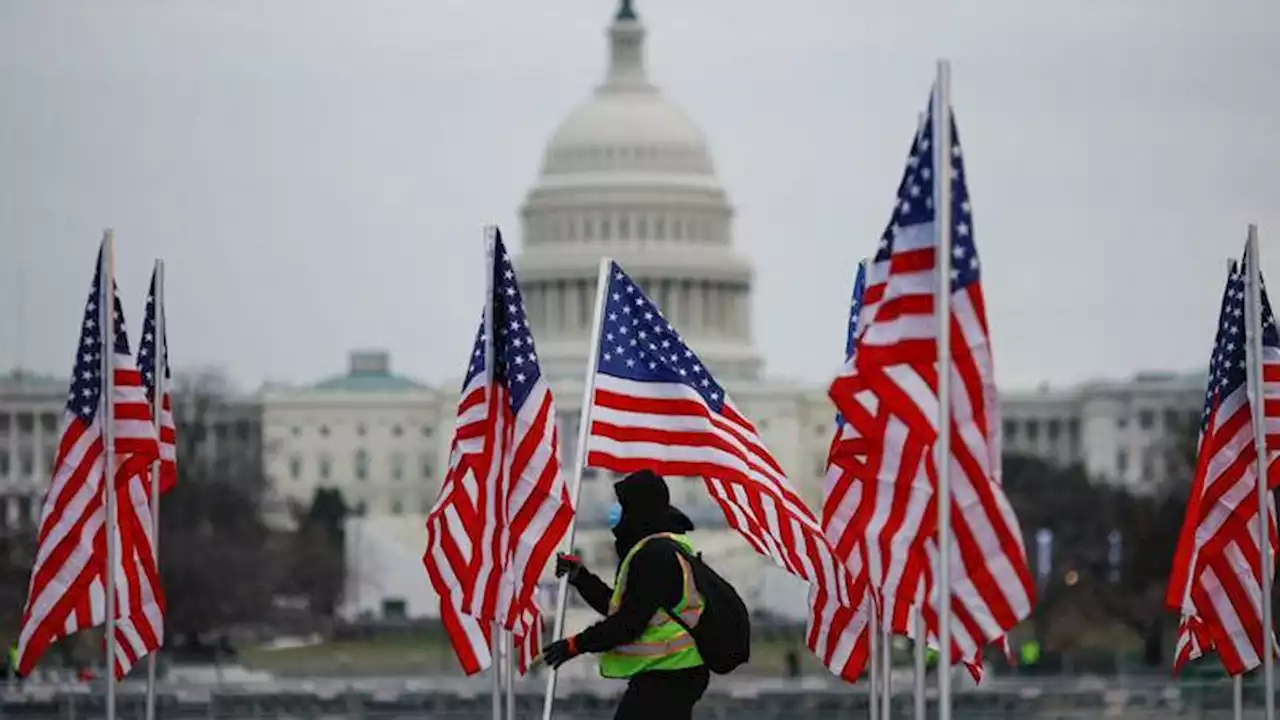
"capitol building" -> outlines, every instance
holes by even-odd
[[[579,107],[571,110],[547,143],[536,179],[523,199],[516,268],[543,369],[551,382],[559,414],[562,467],[573,471],[599,260],[609,255],[627,269],[732,395],[815,513],[819,512],[834,411],[824,385],[771,380],[753,336],[753,264],[734,247],[732,200],[718,177],[708,140],[693,118],[665,97],[645,68],[645,25],[625,0],[607,28],[607,65],[601,82]],[[439,612],[421,567],[424,515],[434,502],[446,465],[461,378],[433,385],[398,372],[386,351],[351,351],[346,370],[308,386],[265,386],[253,395],[236,398],[232,432],[252,434],[262,448],[274,519],[286,523],[289,505],[307,505],[318,487],[337,487],[357,514],[348,533],[351,574],[344,611],[349,615],[401,613],[419,617]],[[1003,393],[1005,451],[1035,454],[1060,465],[1081,464],[1094,476],[1140,489],[1163,478],[1162,452],[1170,436],[1201,411],[1205,374],[1138,374],[1130,379]],[[67,385],[60,379],[18,371],[0,377],[0,528],[34,523],[49,472]],[[780,572],[761,572],[766,564],[726,528],[720,512],[697,478],[671,478],[673,500],[700,525],[693,538],[753,604],[803,618],[805,591]],[[610,475],[586,470],[579,503],[579,544],[589,564],[607,572],[615,562],[603,510],[613,500]]]

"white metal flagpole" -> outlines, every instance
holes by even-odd
[[[881,698],[880,702],[881,720],[890,720],[892,708],[891,704],[892,636],[888,620],[882,617],[880,625],[881,653]]]
[[[1265,720],[1275,720],[1273,623],[1271,598],[1273,561],[1269,539],[1270,494],[1267,481],[1268,460],[1263,390],[1263,331],[1260,258],[1256,225],[1249,224],[1246,247],[1248,261],[1248,274],[1245,279],[1248,295],[1246,318],[1248,322],[1248,383],[1256,457],[1257,499],[1259,506],[1258,534],[1259,538],[1261,587],[1263,668]]]
[[[167,390],[167,343],[164,304],[164,260],[156,259],[154,270],[155,286],[152,300],[155,336],[153,366],[153,385],[152,414],[158,441],[161,425],[161,414],[163,410],[163,399]],[[157,567],[159,562],[159,515],[161,462],[158,454],[152,466],[150,481],[150,503],[152,530],[152,544]],[[145,720],[155,720],[156,702],[157,658],[158,648],[147,657],[147,682]]]
[[[879,720],[879,707],[878,698],[880,690],[879,673],[879,612],[873,599],[869,628],[869,668],[868,680],[869,684],[868,697],[868,710],[870,720]]]
[[[581,482],[587,459],[587,453],[599,351],[603,312],[610,279],[609,275],[612,261],[609,257],[602,257],[599,266],[592,327],[577,438],[575,467],[570,490],[575,511],[569,522],[562,547],[565,552],[573,552],[576,529],[576,513],[579,502]],[[553,638],[558,641],[563,635],[567,605],[568,579],[567,574],[559,580],[556,612],[553,628]],[[548,675],[542,719],[551,720],[558,674],[553,667]]]
[[[1233,720],[1243,720],[1243,679],[1242,675],[1233,675],[1232,680],[1233,702]],[[1232,258],[1228,257],[1226,261],[1227,269],[1227,281],[1230,282],[1236,269],[1236,261]],[[1186,595],[1188,598],[1190,594],[1190,585],[1187,586]]]
[[[948,60],[939,60],[937,67],[933,122],[934,137],[935,219],[938,235],[936,262],[938,281],[936,307],[938,323],[938,440],[936,444],[938,560],[937,577],[939,630],[939,665],[938,676],[940,720],[951,720],[951,588],[950,583],[951,539],[950,432],[951,425],[950,398],[950,319],[951,275],[950,268],[952,237],[951,212],[952,171],[951,160],[950,68]]]
[[[485,264],[485,292],[482,316],[483,320],[483,327],[486,386],[491,386],[494,365],[493,298],[494,265],[496,261],[496,247],[497,225],[487,225],[484,230]],[[502,686],[505,661],[503,630],[501,623],[495,619],[490,626],[490,663],[492,720],[502,720]],[[506,568],[499,568],[504,573]]]
[[[915,628],[915,640],[913,649],[915,670],[914,675],[914,702],[915,720],[926,720],[926,646],[926,630],[922,604],[918,603],[915,608],[913,620]]]
[[[115,366],[115,293],[113,252],[114,248],[114,231],[108,228],[104,234],[101,256],[99,299],[100,322],[101,386],[102,395],[99,405],[99,421],[103,429],[103,487],[105,511],[104,528],[106,539],[106,560],[104,570],[105,600],[106,720],[116,720],[116,687],[114,658],[116,653],[116,569],[118,551],[115,482],[114,370]]]
[[[517,651],[514,633],[506,632],[506,649],[507,661],[503,664],[506,675],[506,720],[514,720],[516,716],[515,703],[515,686],[517,670]]]
[[[490,652],[491,658],[490,672],[492,681],[491,688],[492,720],[502,720],[502,693],[503,671],[506,666],[502,625],[495,620],[491,626]]]

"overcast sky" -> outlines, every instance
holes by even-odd
[[[245,390],[267,378],[307,381],[341,370],[351,346],[387,347],[400,371],[434,382],[460,374],[479,315],[483,223],[494,220],[518,240],[517,208],[537,173],[544,143],[559,122],[603,78],[611,0],[175,0],[84,2],[0,0],[0,370],[18,365],[66,375],[101,228],[116,228],[120,287],[136,334],[152,260],[166,258],[173,363],[223,366]],[[1139,369],[1199,369],[1207,362],[1227,256],[1241,251],[1247,222],[1260,222],[1265,271],[1280,278],[1280,47],[1280,5],[1272,0],[1079,2],[969,0],[956,2],[636,0],[647,27],[650,76],[701,123],[734,206],[736,245],[757,264],[754,330],[772,374],[824,381],[840,359],[852,268],[879,237],[939,55],[952,59],[954,104],[964,145],[1000,381],[1005,388],[1129,374]]]

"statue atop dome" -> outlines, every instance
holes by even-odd
[[[636,20],[639,18],[636,14],[631,0],[621,0],[619,9],[614,19],[618,21],[629,20]]]

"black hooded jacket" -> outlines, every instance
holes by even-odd
[[[678,550],[672,543],[650,541],[643,546],[631,560],[625,585],[626,589],[618,611],[608,616],[609,602],[614,590],[596,575],[584,569],[574,578],[573,585],[585,602],[606,618],[578,634],[576,641],[579,652],[600,653],[631,642],[640,636],[655,613],[677,606],[683,596],[683,576],[677,557]],[[652,472],[640,470],[614,485],[622,511],[621,519],[614,532],[620,570],[622,560],[641,539],[657,533],[685,533],[693,530],[693,523],[682,513],[669,505],[669,494],[664,480]]]

